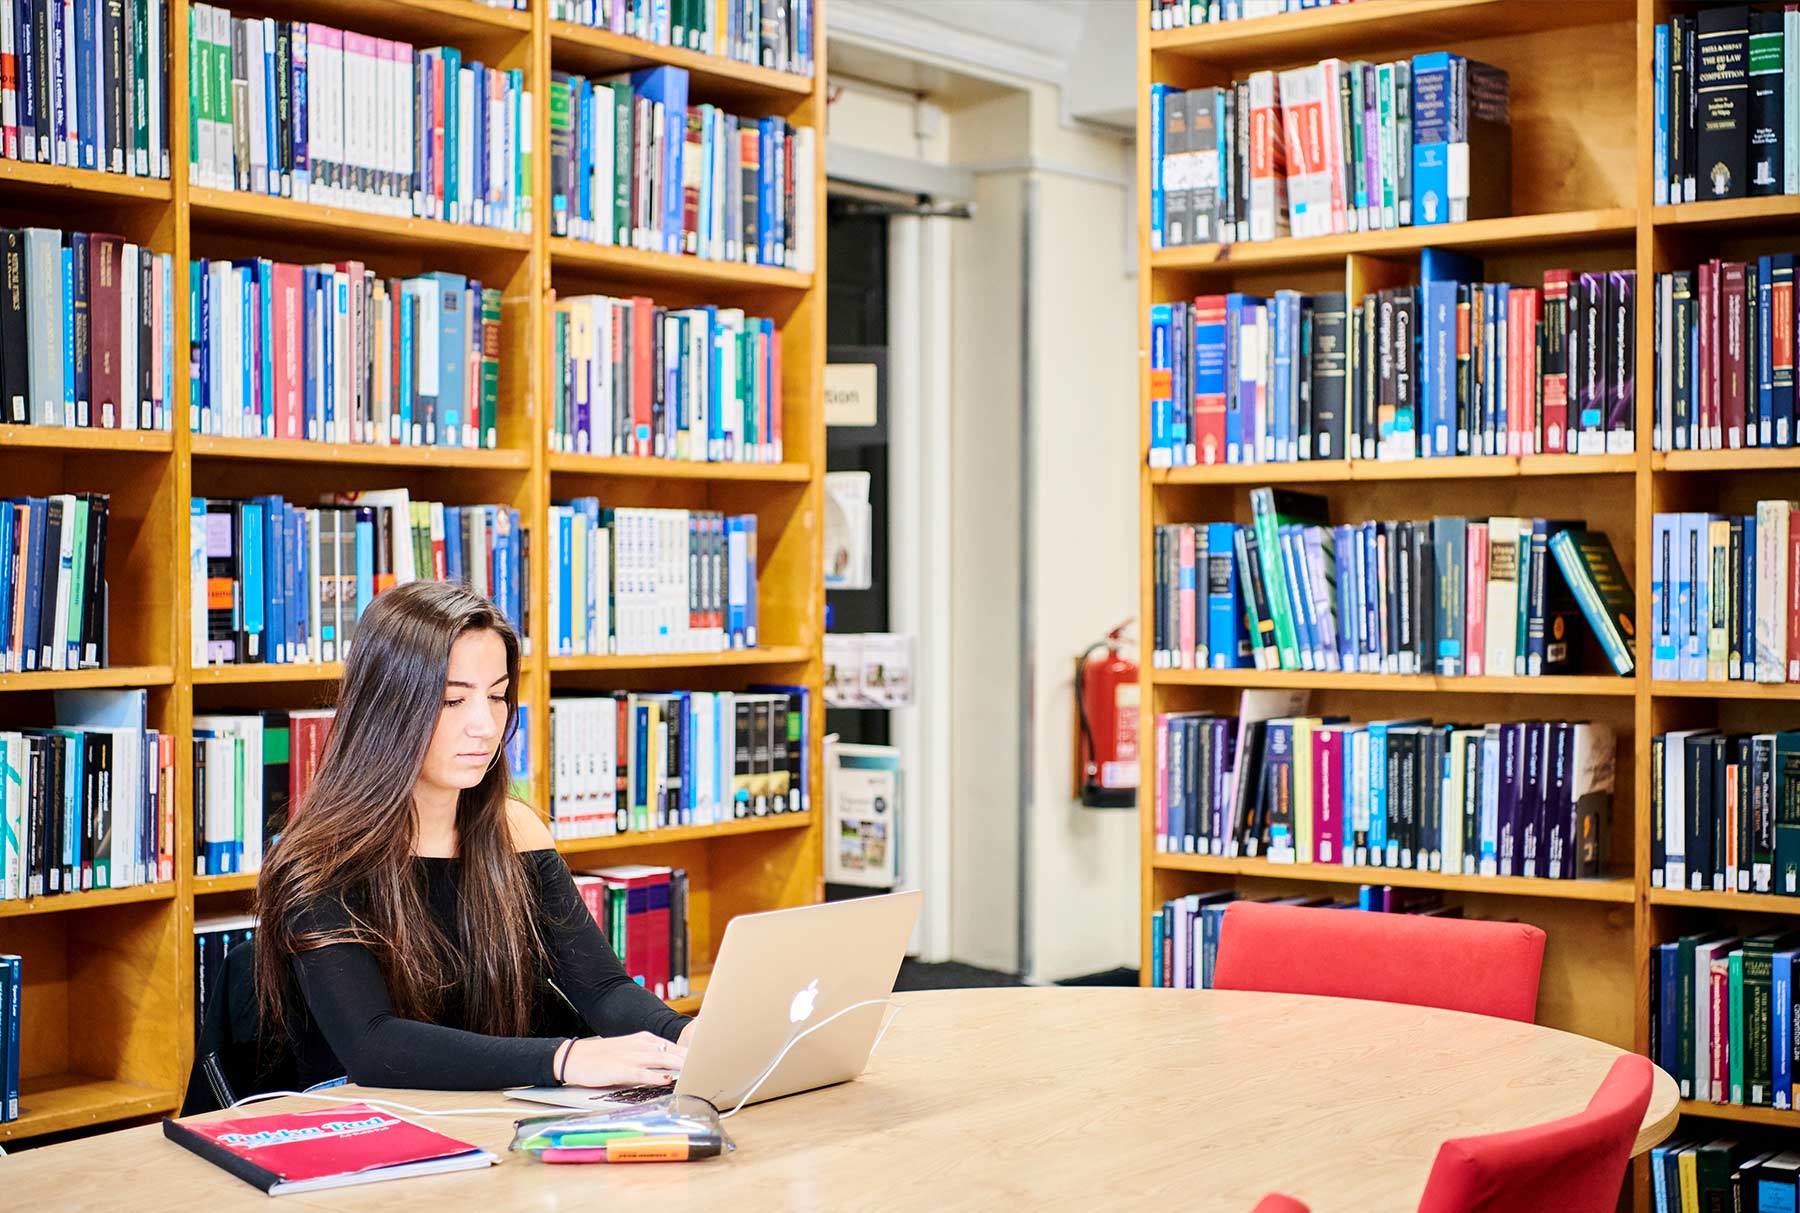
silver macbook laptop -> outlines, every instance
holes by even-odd
[[[724,1112],[734,1108],[786,1047],[794,1045],[750,1096],[753,1103],[854,1079],[863,1071],[882,1022],[904,952],[922,904],[922,892],[911,891],[745,915],[732,919],[725,930],[683,1071],[671,1090],[704,1098]],[[511,1090],[505,1094],[523,1100],[579,1109],[612,1109],[670,1093],[668,1086],[594,1088],[565,1086]],[[799,1039],[813,1024],[822,1027]],[[840,1015],[845,1008],[872,1002]]]

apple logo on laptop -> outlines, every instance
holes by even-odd
[[[813,1014],[819,986],[818,979],[814,978],[808,986],[797,993],[792,1000],[789,1011],[790,1022],[795,1025],[804,1022]]]

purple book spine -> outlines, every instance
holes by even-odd
[[[1567,879],[1576,876],[1575,829],[1570,766],[1573,754],[1574,726],[1566,721],[1550,724],[1541,816],[1546,820],[1545,837],[1548,845],[1547,862],[1540,865],[1540,874],[1550,878]]]
[[[1500,762],[1498,774],[1497,829],[1498,840],[1497,853],[1499,876],[1514,876],[1519,874],[1520,843],[1517,818],[1520,790],[1523,724],[1502,724],[1500,731]]]
[[[1635,450],[1635,270],[1614,270],[1608,274],[1609,323],[1612,329],[1608,343],[1612,364],[1608,370],[1609,394],[1606,440],[1606,452],[1612,454],[1629,454]]]

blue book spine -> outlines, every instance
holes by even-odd
[[[311,643],[312,630],[311,599],[310,589],[312,582],[311,544],[314,515],[298,507],[290,507],[294,513],[296,525],[296,558],[292,599],[298,607],[295,632],[297,640],[308,660],[317,660],[317,655]]]
[[[65,243],[60,250],[61,282],[61,302],[63,361],[62,388],[64,424],[70,426],[80,425],[76,407],[74,320],[73,250]],[[59,13],[61,5],[51,5]]]
[[[1448,223],[1450,206],[1449,146],[1454,137],[1451,128],[1452,61],[1459,59],[1445,51],[1413,56],[1411,76],[1413,224],[1430,225]]]
[[[1164,111],[1167,95],[1174,91],[1169,85],[1153,84],[1150,90],[1150,111],[1149,124],[1151,145],[1149,156],[1150,194],[1150,230],[1152,249],[1162,249],[1165,223],[1163,173],[1164,147]]]
[[[1213,668],[1224,669],[1241,668],[1249,664],[1249,644],[1237,575],[1237,564],[1234,557],[1236,526],[1230,523],[1212,523],[1207,526],[1208,569],[1206,585],[1208,609],[1209,664]]]
[[[432,438],[437,445],[460,446],[464,403],[464,367],[467,360],[467,318],[465,314],[466,279],[457,274],[438,272],[430,275],[440,291],[439,316],[439,433]]]
[[[374,593],[374,560],[375,546],[374,515],[371,509],[362,509],[358,511],[355,527],[356,541],[356,617],[361,618],[371,604]]]
[[[463,207],[466,191],[459,175],[461,137],[464,117],[460,109],[461,50],[454,47],[441,48],[445,79],[444,102],[444,150],[442,172],[445,218],[452,222],[466,222]]]
[[[1775,952],[1772,958],[1771,1028],[1772,1066],[1771,1093],[1774,1107],[1783,1110],[1792,1109],[1793,971],[1795,958],[1800,953],[1792,949]]]
[[[265,145],[268,150],[267,193],[274,196],[281,196],[281,160],[276,99],[278,95],[276,80],[276,43],[274,23],[265,19],[265,33],[263,39],[263,61],[260,67],[264,86]]]
[[[5,983],[6,999],[0,1006],[0,1015],[4,1015],[6,1044],[4,1056],[4,1111],[8,1120],[16,1120],[20,1114],[19,1104],[21,1079],[22,993],[23,977],[22,960],[17,954],[0,959],[9,969],[8,979]]]
[[[1772,351],[1772,258],[1766,255],[1758,258],[1757,297],[1758,351]],[[1772,358],[1765,353],[1757,357],[1759,424],[1759,446],[1770,446],[1773,440],[1773,424],[1772,420],[1773,394]]]
[[[1243,416],[1241,391],[1238,368],[1241,361],[1241,325],[1243,320],[1245,295],[1234,293],[1226,295],[1225,349],[1226,355],[1224,388],[1225,392],[1225,462],[1233,464],[1249,462],[1243,446],[1242,420]]]
[[[1757,682],[1757,667],[1755,657],[1755,641],[1757,621],[1756,604],[1758,528],[1756,515],[1752,513],[1743,517],[1742,588],[1742,601],[1740,643],[1742,656],[1741,667],[1741,681]]]
[[[267,640],[264,615],[266,602],[263,512],[263,503],[259,500],[243,502],[240,507],[241,554],[243,583],[241,592],[242,620],[248,659],[255,661],[268,661],[265,645]]]
[[[1160,911],[1150,916],[1151,934],[1150,954],[1151,960],[1151,988],[1164,988],[1166,984],[1162,968],[1163,915]]]
[[[419,444],[422,436],[416,431],[413,409],[414,385],[414,349],[416,318],[415,297],[411,290],[401,287],[398,300],[400,317],[399,327],[400,353],[398,396],[398,409],[401,420],[401,443],[406,444]]]
[[[1151,309],[1150,389],[1151,431],[1149,457],[1150,467],[1172,467],[1172,452],[1169,435],[1172,406],[1172,390],[1173,308],[1166,304],[1156,304]]]
[[[1304,550],[1304,527],[1291,524],[1280,529],[1284,575],[1289,590],[1289,607],[1295,623],[1298,654],[1303,669],[1320,669],[1324,666],[1319,659],[1318,627],[1312,599],[1310,570]]]
[[[1672,680],[1678,676],[1678,661],[1673,627],[1675,615],[1675,539],[1678,515],[1658,513],[1653,518],[1653,544],[1651,556],[1651,617],[1649,625],[1652,648],[1652,678],[1659,680]],[[1746,532],[1746,548],[1752,547]],[[1746,594],[1747,601],[1755,596]]]
[[[559,584],[559,607],[556,621],[556,653],[569,654],[573,649],[573,552],[574,534],[572,514],[564,513],[556,516],[556,537],[557,549],[556,568]]]
[[[1670,28],[1666,23],[1655,26],[1653,59],[1654,89],[1654,127],[1655,131],[1653,193],[1653,205],[1663,205],[1669,202],[1669,137],[1668,87]]]
[[[1354,530],[1348,525],[1333,527],[1332,537],[1337,566],[1335,589],[1335,635],[1339,669],[1350,673],[1357,669],[1357,661],[1355,635],[1357,615],[1354,601],[1355,581],[1352,571],[1352,557],[1355,547]]]
[[[1698,536],[1694,521],[1697,515],[1681,514],[1673,517],[1674,604],[1675,610],[1671,625],[1671,640],[1677,664],[1674,677],[1684,679],[1692,677],[1691,647],[1698,643],[1693,636],[1695,620],[1695,575],[1698,558]]]
[[[1425,283],[1421,293],[1422,320],[1419,397],[1422,409],[1423,449],[1427,456],[1451,456],[1457,453],[1457,432],[1455,374],[1457,347],[1457,281],[1433,281]]]
[[[258,306],[258,346],[260,353],[258,371],[261,383],[259,394],[260,412],[260,434],[266,438],[275,438],[275,418],[276,384],[273,352],[275,325],[273,314],[274,285],[273,280],[273,263],[267,259],[260,259],[253,264]],[[271,178],[279,175],[271,172]]]
[[[1368,858],[1371,866],[1396,866],[1398,861],[1398,845],[1397,840],[1390,845],[1387,832],[1387,790],[1386,767],[1387,724],[1379,722],[1368,725],[1368,791],[1369,811],[1368,834]]]
[[[1682,1000],[1686,992],[1682,990],[1679,978],[1679,943],[1667,942],[1657,946],[1659,995],[1657,1002],[1659,1025],[1659,1065],[1671,1074],[1679,1073],[1680,1027]]]
[[[1292,458],[1288,403],[1293,387],[1293,368],[1294,350],[1289,316],[1293,308],[1292,291],[1277,291],[1271,302],[1270,319],[1274,344],[1273,372],[1270,396],[1271,414],[1261,436],[1261,456],[1266,461],[1286,462]]]
[[[445,506],[443,510],[446,554],[446,580],[453,583],[464,581],[464,568],[462,550],[463,521],[461,507]]]
[[[92,887],[91,871],[85,881],[83,877],[82,830],[81,826],[83,794],[85,783],[85,750],[80,733],[75,733],[67,751],[63,792],[64,832],[63,860],[66,876],[64,891],[72,891],[84,887]]]
[[[267,640],[264,659],[275,664],[288,662],[285,602],[288,549],[285,534],[286,517],[280,497],[270,497],[263,500]]]
[[[46,580],[51,587],[52,607],[54,602],[54,569],[48,567],[56,562],[56,555],[46,553],[48,518],[48,500],[42,497],[28,497],[27,501],[29,509],[30,532],[27,545],[26,586],[26,606],[23,632],[27,671],[45,669],[44,651],[36,639],[41,633],[41,613],[45,608],[43,597]]]
[[[15,498],[0,498],[0,553],[5,553],[5,558],[0,558],[0,671],[17,672],[19,667],[9,639],[12,635],[13,599],[12,581],[15,519]],[[4,857],[3,843],[0,843],[0,858]],[[0,793],[4,793],[4,785],[0,783]]]
[[[1524,670],[1514,672],[1532,676],[1542,675],[1546,655],[1547,603],[1550,557],[1548,549],[1549,537],[1546,519],[1534,517],[1531,521],[1528,567],[1521,570],[1522,589],[1526,597],[1523,626],[1519,634],[1525,638]]]
[[[308,197],[310,184],[310,162],[308,157],[307,106],[297,102],[290,105],[292,150],[291,192],[294,197],[303,200]],[[295,22],[290,39],[290,98],[301,99],[307,98],[307,28],[303,23]],[[402,154],[405,161],[411,161],[410,151]]]
[[[75,0],[77,69],[75,80],[79,82],[75,108],[78,130],[79,167],[90,170],[98,169],[98,156],[96,90],[99,82],[93,79],[92,69],[96,62],[95,40],[101,0]]]
[[[1511,876],[1520,874],[1521,834],[1518,812],[1524,748],[1524,726],[1520,724],[1503,724],[1500,728],[1500,748],[1498,772],[1497,829],[1498,875]]]

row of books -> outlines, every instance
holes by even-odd
[[[142,690],[55,691],[55,725],[0,733],[0,898],[15,899],[157,883],[173,879],[174,829],[174,736],[147,727],[147,693]]]
[[[698,510],[601,506],[596,497],[552,504],[548,523],[555,564],[548,588],[548,608],[552,629],[552,656],[708,652],[758,647],[757,517]]]
[[[1730,1210],[1734,1213],[1786,1213],[1800,1206],[1800,1152],[1779,1148],[1789,1143],[1774,1137],[1764,1140],[1734,1135],[1718,1138],[1675,1136],[1650,1150],[1653,1213],[1709,1213],[1713,1210]]]
[[[0,290],[0,419],[18,425],[30,424],[87,428],[169,430],[175,360],[172,259],[116,235],[31,228],[0,230],[0,256],[5,288]]]
[[[1268,299],[1240,294],[1213,295],[1151,307],[1150,466],[1497,455],[1630,453],[1635,447],[1635,272],[1546,271],[1541,288],[1479,282],[1479,263],[1431,249],[1422,261],[1425,284],[1370,292],[1347,311],[1345,294],[1278,291]]]
[[[170,174],[168,108],[169,15],[166,0],[126,0],[113,4],[82,0],[63,5],[46,0],[17,0],[0,11],[0,152],[7,159],[58,165],[131,176],[167,179]]]
[[[190,427],[194,433],[350,443],[496,448],[502,293],[456,273],[436,272],[410,278],[383,278],[359,261],[305,266],[257,258],[232,261],[194,260],[190,276]]]
[[[1618,674],[1633,670],[1634,604],[1630,587],[1605,536],[1584,530],[1580,520],[1442,517],[1331,526],[1323,497],[1266,487],[1251,492],[1253,523],[1168,524],[1153,531],[1154,586],[1153,661],[1157,668],[1244,668],[1455,676],[1533,676],[1571,672],[1578,666],[1579,644],[1573,617],[1579,610]]]
[[[1507,214],[1511,199],[1509,80],[1506,72],[1455,54],[1436,52],[1384,64],[1334,59],[1279,72],[1262,70],[1229,85],[1188,89],[1153,83],[1149,97],[1152,249],[1442,224]]]
[[[108,663],[107,537],[110,502],[108,495],[83,493],[33,497],[0,498],[0,673],[97,668]]]
[[[663,65],[601,80],[557,72],[552,74],[549,143],[552,234],[622,247],[811,271],[817,219],[813,186],[818,148],[812,127],[796,127],[777,117],[739,117],[710,104],[688,105],[688,72]]]
[[[579,871],[573,877],[581,898],[630,976],[647,989],[664,999],[683,998],[691,993],[688,929],[689,883],[685,869],[646,865],[625,865]]]
[[[523,232],[531,230],[533,102],[522,73],[465,61],[457,47],[416,48],[410,44],[311,22],[235,16],[225,8],[196,3],[189,14],[190,181],[199,186],[334,205],[394,216],[431,219]]]
[[[1655,285],[1655,381],[1653,447],[1659,450],[1737,449],[1747,447],[1790,447],[1800,441],[1800,427],[1795,426],[1795,255],[1775,254],[1735,261],[1710,260],[1693,270],[1658,273]]]
[[[1217,955],[1225,911],[1231,903],[1242,898],[1233,890],[1222,890],[1171,898],[1150,916],[1151,986],[1156,988],[1213,989]],[[1382,886],[1362,885],[1356,902],[1340,902],[1333,899],[1297,896],[1254,900],[1273,904],[1353,911],[1422,914],[1434,916],[1461,917],[1460,909],[1443,906],[1441,894]]]
[[[190,516],[191,635],[194,665],[324,662],[345,660],[361,615],[381,590],[419,578],[460,582],[491,598],[523,637],[527,632],[529,556],[517,510],[503,505],[456,506],[411,500],[405,488],[334,494],[318,508],[294,505],[279,496],[238,499],[192,498]]]
[[[1417,719],[1351,724],[1341,717],[1298,715],[1263,719],[1255,712],[1235,717],[1195,712],[1158,714],[1155,721],[1154,793],[1157,850],[1170,853],[1260,857],[1279,863],[1382,867],[1472,875],[1568,879],[1599,876],[1614,783],[1615,739],[1608,725],[1587,722],[1537,721],[1460,725]]]
[[[1655,946],[1651,974],[1651,1058],[1677,1079],[1682,1097],[1704,1102],[1785,1109],[1793,1109],[1794,1029],[1796,958],[1800,958],[1800,932],[1771,931],[1740,938],[1725,930],[1690,933]]]
[[[1658,888],[1800,896],[1800,731],[1729,734],[1710,729],[1690,729],[1655,735],[1651,748],[1651,883]]]
[[[257,916],[248,914],[210,914],[197,916],[193,922],[195,1011],[194,1018],[195,1042],[198,1046],[209,1000],[221,986],[226,957],[236,946],[253,942],[258,924]]]
[[[602,837],[803,811],[809,807],[809,696],[804,688],[780,688],[757,692],[618,692],[603,696],[552,698],[550,714],[552,835],[565,839]]]
[[[1654,28],[1654,204],[1800,193],[1800,11],[1792,7],[1756,10],[1744,5],[1712,5],[1693,14],[1677,15]]]
[[[815,34],[813,0],[550,0],[550,20],[567,21],[674,47],[720,56],[729,60],[809,76],[814,75],[813,42]]]
[[[1695,681],[1800,682],[1800,556],[1800,502],[1773,500],[1757,502],[1754,512],[1741,515],[1694,513],[1653,515],[1650,636],[1653,677],[1660,680]]]
[[[22,958],[15,954],[0,954],[0,1123],[17,1120],[20,1113],[19,1101],[21,1073],[20,1063],[22,1030],[21,1019],[23,984]]]
[[[659,306],[647,297],[622,298],[595,295],[556,300],[553,313],[550,449],[561,452],[713,462],[778,463],[783,459],[782,332],[771,319],[745,315],[741,309],[708,306],[680,309]]]
[[[323,757],[335,716],[334,708],[284,709],[197,714],[194,718],[191,782],[195,870],[199,877],[259,872],[264,854],[303,803]],[[518,724],[504,746],[512,795],[528,801],[532,798],[530,760],[530,707],[519,705]]]
[[[1304,11],[1350,3],[1355,0],[1150,0],[1150,28],[1154,30],[1171,29]]]

